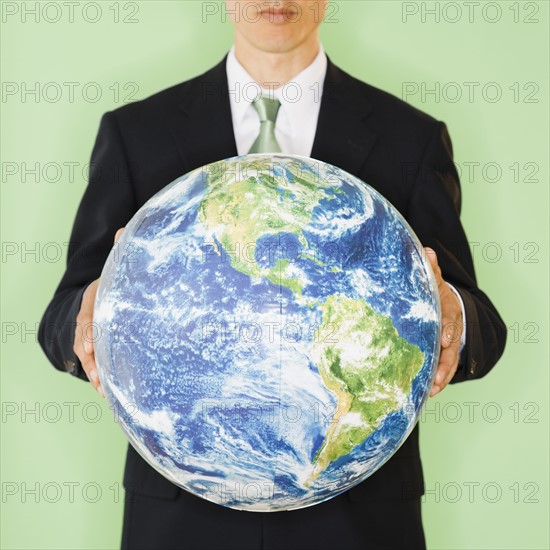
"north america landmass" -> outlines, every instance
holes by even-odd
[[[364,300],[339,294],[328,295],[322,300],[304,296],[304,287],[307,283],[293,267],[291,258],[279,258],[270,265],[262,265],[253,258],[230,255],[231,267],[254,279],[264,279],[277,286],[288,289],[301,303],[321,311],[322,321],[319,331],[328,326],[339,327],[337,340],[326,341],[313,335],[311,357],[317,367],[324,385],[336,398],[336,407],[324,439],[313,457],[311,473],[303,485],[308,489],[332,463],[347,455],[376,431],[387,416],[403,407],[412,389],[413,381],[420,371],[424,362],[424,354],[419,347],[401,337],[389,317],[378,313]],[[206,191],[199,208],[199,219],[205,226],[218,254],[232,250],[246,242],[258,243],[263,238],[290,234],[296,237],[302,248],[300,258],[323,266],[322,262],[307,252],[311,248],[303,231],[312,221],[314,212],[322,200],[329,201],[342,191],[332,183],[324,181],[315,174],[290,165],[278,173],[260,169],[251,161],[236,160],[222,163],[206,177]]]

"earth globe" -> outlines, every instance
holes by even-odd
[[[98,334],[95,344],[96,361],[106,397],[129,441],[147,462],[174,484],[204,499],[230,508],[252,511],[276,511],[297,509],[321,503],[365,480],[393,455],[414,427],[433,381],[440,350],[440,305],[436,282],[417,237],[397,210],[373,188],[340,168],[313,159],[279,154],[255,154],[215,162],[184,175],[153,196],[131,219],[104,266],[96,299],[94,321]]]

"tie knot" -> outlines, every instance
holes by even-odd
[[[261,123],[268,121],[275,123],[277,118],[278,112],[281,105],[278,99],[262,95],[251,103],[259,116]]]

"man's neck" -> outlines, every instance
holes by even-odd
[[[285,84],[311,64],[319,52],[320,44],[317,36],[313,36],[305,43],[294,50],[286,52],[265,52],[251,46],[237,35],[235,39],[235,56],[239,62],[256,82],[265,89],[277,88]]]

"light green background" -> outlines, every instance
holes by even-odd
[[[428,492],[423,512],[429,548],[548,548],[548,280],[548,2],[479,2],[470,21],[465,3],[439,2],[439,21],[420,10],[438,8],[435,2],[384,1],[338,1],[322,32],[324,46],[334,62],[358,77],[401,97],[403,82],[441,88],[441,96],[413,94],[408,99],[412,104],[449,124],[457,163],[463,168],[463,222],[473,246],[478,278],[511,329],[504,357],[486,379],[451,387],[427,404],[432,412],[421,419],[421,447]],[[100,2],[101,16],[96,24],[85,21],[98,16],[93,7],[76,6],[72,23],[66,7],[57,23],[55,5],[37,23],[33,14],[22,15],[23,3],[3,2],[1,77],[7,93],[18,85],[18,95],[2,94],[2,238],[5,254],[2,260],[2,482],[1,547],[42,549],[115,548],[119,545],[122,517],[121,482],[126,440],[103,401],[84,383],[53,370],[39,348],[33,332],[63,272],[65,245],[85,182],[81,169],[88,161],[102,112],[118,107],[135,82],[138,99],[200,73],[219,61],[231,44],[231,28],[219,15],[202,22],[203,3],[194,1],[119,2],[120,21],[137,8],[136,23],[114,22],[114,1]],[[37,82],[55,100],[55,82],[64,90],[58,102],[21,94],[22,82],[30,87]],[[36,176],[10,175],[10,170],[37,163],[47,172]],[[481,91],[490,82],[502,89],[502,99],[490,103]],[[89,99],[98,85],[103,95],[97,103],[83,99],[82,90],[88,82]],[[66,165],[58,182],[55,164],[77,163],[73,182]],[[71,103],[66,82],[76,82],[74,99]],[[477,82],[473,98],[469,102],[467,82]],[[37,246],[39,257],[20,252]],[[456,84],[465,96],[455,103]],[[403,11],[419,9],[403,22]],[[518,182],[511,166],[519,162]],[[492,84],[484,90],[489,94],[498,89]],[[23,492],[38,487],[38,496]],[[69,401],[74,403],[74,419],[70,414]],[[524,102],[532,91],[535,102]],[[471,178],[466,167],[476,168]]]

